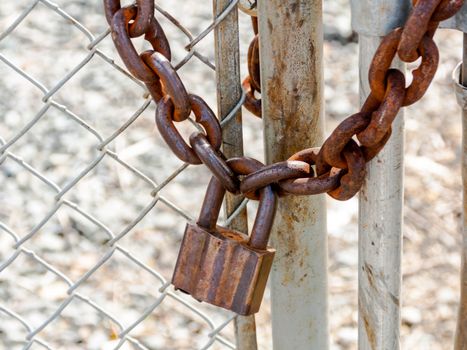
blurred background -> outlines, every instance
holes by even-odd
[[[232,317],[229,313],[194,301],[171,290],[179,299],[165,296],[160,304],[162,282],[155,273],[170,280],[186,220],[197,216],[209,177],[208,171],[202,166],[191,166],[178,173],[183,165],[168,149],[154,127],[155,104],[149,101],[144,89],[117,67],[123,67],[109,35],[96,45],[89,44],[107,29],[101,0],[57,0],[53,3],[34,0],[5,0],[0,2],[0,145],[16,140],[0,158],[0,308],[0,349],[22,349],[29,330],[46,324],[37,336],[53,349],[114,349],[118,344],[119,322],[124,328],[137,323],[121,349],[200,349],[209,341],[210,327],[204,318],[182,303],[189,303],[206,314],[216,327]],[[451,84],[451,73],[462,54],[462,33],[444,30],[435,37],[441,52],[441,62],[435,81],[422,101],[406,110],[405,210],[402,301],[402,349],[450,349],[455,328],[459,283],[461,215],[461,142],[460,113]],[[357,349],[357,198],[343,203],[328,199],[330,321],[333,349]],[[344,0],[324,1],[324,46],[326,129],[328,134],[342,119],[358,110],[358,37],[351,32],[349,3]],[[158,0],[157,4],[173,16],[194,35],[201,33],[212,21],[211,2]],[[215,71],[193,57],[179,71],[188,91],[203,96],[216,111]],[[263,160],[262,122],[244,110],[245,154]],[[156,12],[172,46],[175,63],[183,59],[190,39],[161,13]],[[259,349],[271,349],[270,308],[268,294],[257,317]],[[248,15],[240,14],[241,68],[245,77],[248,44],[253,36]],[[212,32],[195,47],[200,54],[214,62],[213,37]],[[75,291],[80,295],[61,308],[69,299],[68,288],[87,274]],[[220,335],[228,341],[234,342],[233,325],[230,321]],[[100,266],[110,249],[109,241],[118,235],[118,249]],[[217,340],[212,345],[213,350],[230,348]],[[193,128],[182,124],[181,129],[187,136]],[[14,249],[15,242],[26,237],[20,249]],[[30,349],[48,348],[36,342]],[[138,50],[142,49],[142,40],[134,40]],[[158,201],[151,193],[160,188]],[[64,191],[63,197],[57,203],[56,195]],[[165,180],[175,174],[174,178],[165,185]],[[7,30],[19,19],[13,31]],[[111,140],[102,148],[102,140]],[[254,203],[248,212],[254,215]],[[130,119],[128,128],[120,129]]]

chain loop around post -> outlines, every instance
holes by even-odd
[[[152,0],[140,0],[130,6],[121,8],[119,0],[103,0],[107,20],[111,26],[112,37],[118,52],[129,71],[138,79],[145,83],[151,95],[158,104],[156,115],[156,124],[161,135],[175,155],[188,164],[205,164],[226,190],[236,194],[242,193],[246,198],[257,199],[263,188],[270,188],[280,195],[311,195],[325,193],[338,200],[347,200],[359,191],[364,181],[366,163],[378,155],[390,138],[392,131],[392,124],[401,107],[410,105],[422,98],[434,78],[439,62],[439,51],[432,38],[440,21],[452,16],[463,6],[463,0],[413,0],[414,8],[404,27],[397,28],[384,37],[373,58],[368,74],[371,92],[360,111],[341,122],[320,148],[308,149],[298,152],[285,161],[266,166],[258,161],[248,157],[226,159],[220,150],[222,141],[222,131],[218,119],[202,98],[188,93],[176,70],[171,64],[171,49],[163,30],[154,16]],[[244,106],[255,115],[261,117],[261,88],[259,50],[258,21],[253,0],[240,0],[239,7],[251,15],[254,37],[250,44],[248,54],[248,75],[242,83],[245,94]],[[201,125],[205,132],[192,134],[188,145],[175,126],[175,122],[185,121],[193,111],[196,123]],[[412,62],[421,58],[419,66],[412,72],[413,81],[407,88],[404,73],[391,67],[396,54],[405,62]],[[151,44],[152,50],[138,54],[130,38],[143,35],[145,40]]]
[[[287,161],[281,162],[266,166],[250,174],[243,179],[240,186],[240,192],[245,193],[255,192],[260,189],[270,185],[276,185],[281,181],[285,179],[289,179],[307,177],[312,177],[315,173],[308,163],[300,161],[291,161]]]
[[[366,173],[366,163],[362,151],[355,141],[351,140],[346,146],[343,151],[343,155],[345,158],[348,168],[340,180],[339,187],[328,192],[331,197],[337,200],[344,201],[349,199],[356,195],[362,186],[363,184]]]
[[[289,194],[298,195],[315,195],[329,192],[339,187],[340,179],[345,171],[337,168],[332,168],[330,171],[316,177],[307,177],[280,181],[279,186],[282,191]],[[289,158],[289,161],[298,161],[305,162],[311,166],[316,164],[319,157],[320,149],[318,148],[310,148],[298,152]]]

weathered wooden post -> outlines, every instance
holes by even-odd
[[[217,88],[218,98],[218,115],[222,121],[236,106],[242,95],[239,55],[239,43],[238,12],[236,8],[215,28],[215,39]],[[243,155],[242,120],[241,110],[239,110],[233,119],[226,124],[223,129],[223,151],[226,157],[229,158]],[[235,321],[237,349],[257,350],[255,315],[247,317],[238,316]],[[248,232],[247,212],[244,208],[234,219],[228,227],[243,232]],[[242,202],[242,197],[233,195],[229,193],[226,197],[226,210],[227,216],[233,213]],[[214,17],[219,16],[230,4],[231,0],[213,0]]]
[[[393,125],[393,131],[391,139],[382,152],[371,162],[367,165],[367,177],[359,196],[359,350],[383,350],[399,349],[401,271],[403,184],[403,155],[404,147],[403,134],[404,124],[403,113],[401,111]],[[360,96],[362,104],[370,92],[368,77],[368,70],[374,53],[378,47],[382,37],[396,27],[403,25],[410,8],[410,0],[352,0],[352,27],[359,35]],[[399,69],[404,70],[404,65],[399,62],[393,62]]]
[[[323,138],[323,116],[322,21],[322,0],[259,0],[259,22],[261,62],[262,110],[264,123],[266,156],[267,163],[282,161],[303,148],[321,146]],[[306,349],[325,350],[329,348],[327,305],[327,246],[325,196],[291,197],[280,199],[272,237],[273,245],[277,250],[271,278],[273,342],[275,350]]]

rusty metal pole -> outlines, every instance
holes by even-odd
[[[260,0],[258,9],[260,42],[262,100],[266,159],[267,163],[282,161],[301,149],[321,145],[323,140],[323,79],[322,56],[323,52],[322,13],[322,0]],[[326,209],[325,196],[293,197],[280,198],[272,236],[273,245],[277,250],[271,278],[273,344],[274,350],[307,349],[329,349],[328,313]]]
[[[242,95],[239,55],[239,43],[238,12],[236,8],[215,28],[215,41],[216,73],[218,101],[218,114],[222,120],[230,113],[237,104]],[[241,110],[223,127],[223,152],[227,158],[243,155],[242,118]],[[237,349],[256,350],[257,346],[255,319],[254,315],[249,317],[237,316],[235,326]],[[247,212],[245,207],[234,219],[228,227],[246,233],[248,229]],[[225,208],[227,216],[233,213],[242,201],[242,197],[228,193],[226,197]],[[230,4],[232,0],[213,0],[213,7],[214,17],[219,16]]]
[[[441,27],[445,28],[456,29],[464,33],[463,52],[463,59],[461,64],[457,67],[453,74],[454,83],[458,102],[462,109],[462,122],[463,136],[462,159],[463,198],[463,227],[462,248],[461,253],[462,257],[461,268],[461,281],[460,300],[454,350],[467,350],[467,2],[456,16],[442,23]]]
[[[394,350],[400,348],[400,308],[401,274],[403,183],[404,118],[401,111],[393,125],[393,131],[391,139],[380,155],[367,165],[367,177],[359,196],[359,340],[359,350]],[[359,35],[359,43],[360,95],[362,104],[370,92],[368,80],[368,70],[373,56],[383,36],[394,28],[403,24],[410,8],[410,0],[352,0],[352,27]],[[404,65],[396,61],[392,63],[404,72]]]

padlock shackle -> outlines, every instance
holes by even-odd
[[[209,231],[212,231],[216,229],[218,219],[225,194],[226,190],[218,179],[214,175],[210,181],[208,186],[199,217],[197,223],[199,226]]]
[[[276,211],[277,201],[277,197],[271,186],[267,186],[259,191],[260,195],[258,210],[251,234],[248,243],[253,249],[263,250],[267,249],[268,242]],[[209,183],[197,224],[208,231],[212,231],[216,230],[218,218],[226,191],[221,182],[213,175]]]
[[[274,221],[277,204],[277,197],[271,186],[268,186],[260,190],[260,196],[258,210],[248,244],[255,249],[263,250],[267,249],[270,234]]]

